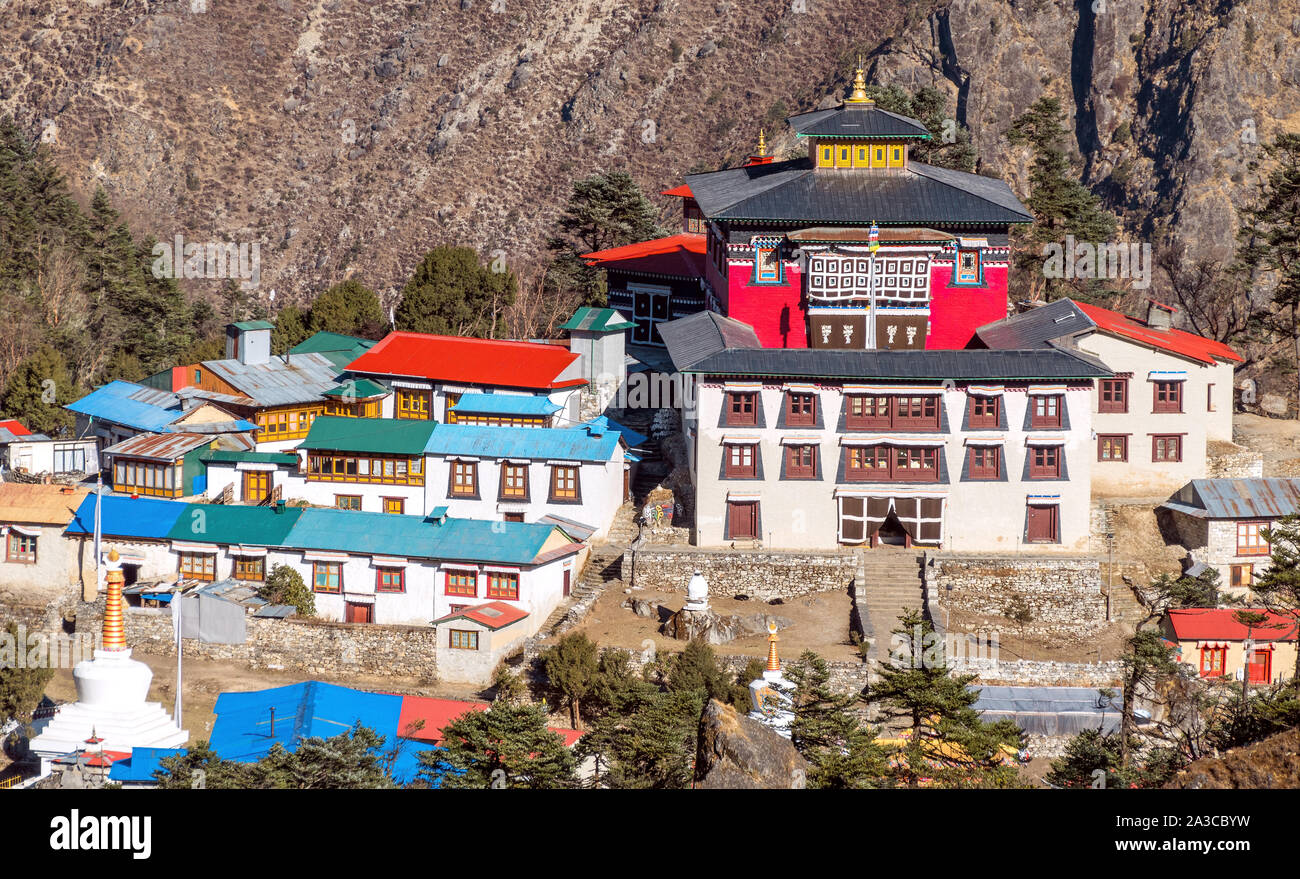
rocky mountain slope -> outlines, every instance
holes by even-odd
[[[781,118],[840,94],[855,53],[865,56],[874,81],[913,87],[933,82],[950,92],[955,119],[970,127],[987,172],[1004,175],[1023,191],[1027,154],[1010,149],[1002,136],[1011,119],[1043,93],[1059,96],[1072,113],[1086,181],[1118,208],[1135,236],[1171,230],[1198,247],[1222,248],[1232,241],[1236,208],[1254,192],[1249,163],[1280,127],[1300,128],[1300,0],[1131,4],[1086,0],[911,0],[404,0],[0,0],[0,110],[47,143],[79,192],[105,186],[137,231],[167,240],[261,242],[262,291],[278,290],[277,303],[308,298],[353,271],[391,296],[425,250],[437,243],[468,244],[524,270],[537,253],[575,178],[605,169],[626,168],[651,193],[676,183],[684,173],[739,161],[765,126],[778,155],[794,147]]]

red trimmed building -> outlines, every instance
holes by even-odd
[[[1220,608],[1170,610],[1161,623],[1164,636],[1175,647],[1177,661],[1192,664],[1202,678],[1236,677],[1245,670],[1251,684],[1267,685],[1293,676],[1297,645],[1297,617],[1271,613],[1264,614],[1267,618],[1263,623],[1248,627],[1237,619],[1235,610]],[[1257,609],[1245,608],[1249,612],[1263,613]]]
[[[880,109],[867,97],[860,68],[850,97],[837,107],[789,117],[795,136],[808,144],[808,156],[779,162],[766,155],[765,144],[741,167],[687,176],[685,184],[663,193],[683,198],[683,235],[587,255],[588,263],[609,270],[610,303],[635,321],[634,342],[660,344],[656,324],[706,308],[752,325],[764,347],[842,349],[952,349],[965,347],[978,327],[1006,316],[1010,228],[1034,220],[1004,181],[912,161],[909,147],[932,137],[922,122]],[[702,274],[687,275],[694,261],[703,260]]]

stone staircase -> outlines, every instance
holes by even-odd
[[[599,542],[593,543],[582,573],[572,586],[570,596],[559,603],[544,623],[539,632],[544,635],[553,634],[576,608],[583,614],[611,583],[622,585],[624,553],[637,537],[636,506],[627,502],[617,512],[607,537]]]
[[[922,555],[916,550],[887,546],[860,551],[858,569],[854,579],[856,601],[866,638],[871,644],[869,656],[877,661],[888,658],[891,631],[898,626],[898,617],[907,608],[923,609],[924,599],[921,565]]]

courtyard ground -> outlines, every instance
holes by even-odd
[[[1288,419],[1276,419],[1237,411],[1233,418],[1233,439],[1237,444],[1258,452],[1263,456],[1263,474],[1267,477],[1300,477],[1300,421]]]

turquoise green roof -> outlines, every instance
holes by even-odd
[[[272,507],[213,504],[188,504],[166,536],[171,540],[232,545],[239,544],[262,546],[281,546],[303,513],[303,508],[285,506],[278,511]]]
[[[434,421],[379,418],[356,418],[337,416],[322,416],[315,419],[307,437],[300,443],[300,447],[311,450],[341,451],[418,456],[423,454],[436,425]]]
[[[288,350],[290,354],[301,354],[314,353],[322,355],[341,370],[376,344],[376,341],[337,333],[320,331]]]
[[[237,322],[231,325],[242,331],[274,329],[274,325],[270,322],[262,320],[256,320],[252,321]]]
[[[349,395],[358,400],[384,395],[388,394],[388,389],[378,382],[365,378],[344,380],[338,387],[323,392],[323,396],[332,397],[343,397]]]
[[[239,462],[247,462],[266,463],[291,466],[297,463],[297,456],[290,453],[262,452],[239,450],[210,450],[200,456],[201,460],[210,463]]]
[[[609,308],[580,307],[567,322],[561,325],[560,329],[594,332],[615,332],[634,328],[635,324],[629,321],[617,310]]]

